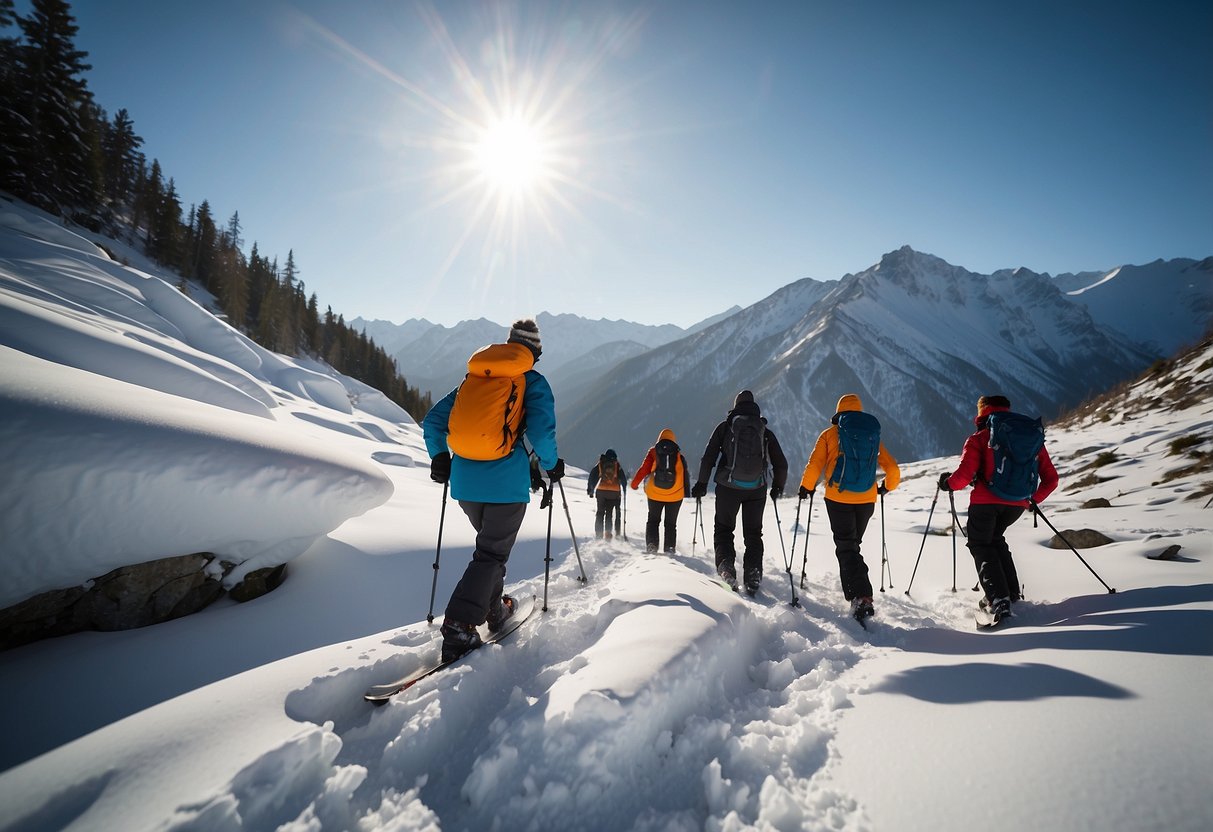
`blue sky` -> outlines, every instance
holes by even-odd
[[[220,220],[239,210],[247,242],[282,260],[292,248],[307,288],[347,317],[453,322],[483,316],[501,322],[539,310],[685,326],[736,304],[744,306],[801,277],[832,279],[866,268],[905,243],[977,272],[1020,266],[1053,274],[1213,252],[1213,5],[1184,2],[1057,2],[543,3],[284,2],[76,0],[77,45],[88,52],[90,88],[110,114],[124,107],[187,205],[208,199]],[[501,145],[499,121],[522,140]]]

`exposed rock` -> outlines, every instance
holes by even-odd
[[[266,594],[274,590],[286,579],[286,563],[277,566],[259,569],[249,573],[241,582],[229,590],[230,597],[239,602],[248,601]]]
[[[1048,546],[1054,549],[1065,549],[1071,546],[1077,549],[1092,548],[1115,542],[1102,533],[1092,529],[1082,529],[1080,530],[1063,530],[1049,541]]]
[[[1178,544],[1173,544],[1161,552],[1155,555],[1148,555],[1148,559],[1163,560],[1174,560],[1178,558],[1178,554],[1182,547]]]
[[[130,629],[180,617],[203,609],[223,594],[223,588],[217,577],[208,574],[206,569],[212,558],[209,554],[202,553],[165,558],[116,569],[90,582],[87,586],[53,590],[40,594],[0,612],[0,650],[42,639],[87,630],[108,631]]]
[[[1100,508],[1107,508],[1111,507],[1110,501],[1105,498],[1095,498],[1086,501],[1079,507],[1083,509]]]

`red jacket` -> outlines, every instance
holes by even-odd
[[[948,484],[952,490],[959,491],[972,484],[973,488],[970,498],[970,504],[998,504],[1028,507],[1028,500],[1013,501],[1000,498],[989,489],[983,472],[992,471],[994,467],[994,454],[989,445],[989,430],[987,426],[987,418],[990,413],[1009,410],[1005,408],[993,407],[974,420],[978,430],[967,438],[964,445],[959,466],[949,477]],[[1058,486],[1058,474],[1046,449],[1043,445],[1037,456],[1039,479],[1038,486],[1031,499],[1036,503],[1042,503]]]

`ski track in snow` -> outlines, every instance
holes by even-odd
[[[227,793],[196,807],[183,807],[174,830],[210,828],[218,814],[238,807],[245,829],[320,818],[326,828],[419,828],[456,818],[458,828],[557,828],[574,816],[583,828],[724,829],[739,824],[791,828],[868,829],[855,800],[831,787],[828,776],[837,721],[865,680],[852,671],[864,655],[900,641],[903,625],[876,619],[870,632],[848,617],[836,588],[808,582],[793,608],[786,571],[769,572],[756,599],[736,595],[713,583],[707,559],[642,554],[631,544],[595,542],[581,548],[590,583],[581,586],[568,562],[552,575],[548,612],[537,610],[507,645],[480,650],[473,659],[434,676],[379,709],[360,700],[366,687],[419,667],[437,653],[437,627],[419,623],[383,635],[381,650],[363,649],[361,665],[340,670],[290,694],[285,705],[291,718],[319,727],[241,771]],[[559,689],[588,664],[586,654],[608,646],[612,624],[651,605],[676,603],[658,596],[621,603],[629,583],[667,569],[684,585],[702,576],[681,602],[693,606],[702,595],[726,613],[707,610],[714,623],[692,650],[676,654],[662,672],[640,681],[633,692],[586,690],[561,714]],[[892,592],[878,600],[880,612],[921,621],[921,607]],[[958,627],[971,618],[967,596],[947,610]],[[515,593],[536,592],[542,605],[541,577],[509,587]],[[699,805],[687,809],[685,795],[699,793]],[[275,793],[254,798],[253,782]]]

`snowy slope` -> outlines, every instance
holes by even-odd
[[[1023,518],[1009,535],[1027,592],[1010,629],[986,634],[972,629],[973,567],[947,530],[946,501],[937,505],[934,479],[954,458],[913,464],[864,540],[873,578],[889,584],[870,633],[846,617],[821,506],[780,504],[782,527],[767,509],[767,579],[757,600],[741,599],[712,582],[701,539],[692,551],[693,505],[683,509],[678,556],[643,555],[631,543],[580,541],[587,585],[557,517],[548,607],[505,644],[490,648],[378,709],[360,701],[365,686],[413,669],[435,653],[436,626],[426,625],[438,489],[418,466],[386,469],[396,486],[392,501],[344,525],[296,561],[295,578],[267,597],[139,631],[69,637],[0,654],[3,726],[13,767],[0,775],[1,829],[177,829],[844,829],[848,830],[1207,829],[1213,821],[1206,776],[1213,759],[1213,727],[1205,717],[1213,666],[1213,530],[1206,505],[1213,492],[1206,460],[1213,449],[1213,343],[1196,355],[1103,403],[1048,437],[1064,486],[1044,509],[1062,529],[1096,527],[1116,541],[1083,556],[1117,592],[1111,595],[1073,553],[1044,546],[1051,533]],[[545,515],[532,506],[511,564],[510,591],[543,595]],[[448,515],[438,595],[441,606],[470,548],[468,525]],[[593,513],[575,474],[566,489],[571,521],[585,531]],[[52,684],[65,671],[90,679],[87,698]],[[791,581],[781,565],[780,531],[790,547],[796,518]],[[1176,561],[1147,559],[1173,543],[1183,547]],[[1112,509],[1078,508],[1096,495],[1111,499]],[[802,568],[807,576],[797,607],[788,603]],[[101,670],[139,665],[141,679]],[[75,731],[46,744],[66,719]],[[137,700],[119,721],[114,702]],[[883,525],[888,573],[879,569]],[[634,493],[629,533],[639,533]],[[1093,471],[1101,482],[1078,486]]]
[[[1204,334],[1213,318],[1213,257],[1198,261],[1183,258],[1169,261],[1160,260],[1141,266],[1123,266],[1102,274],[1059,275],[1056,279],[1057,284],[1072,300],[1085,306],[1096,321],[1144,344],[1159,356],[1169,356],[1182,347],[1195,342]]]
[[[370,457],[385,443],[398,445],[412,419],[379,392],[323,367],[270,353],[221,322],[161,278],[113,262],[103,250],[33,209],[7,203],[0,207],[0,433],[0,535],[5,576],[0,608],[41,592],[78,585],[120,566],[202,551],[239,566],[226,576],[231,586],[251,570],[289,561],[349,518],[386,501],[392,484]],[[317,438],[332,437],[335,418],[340,431],[368,443],[360,453]]]
[[[419,428],[346,378],[259,349],[151,274],[119,266],[88,241],[26,209],[5,208],[0,233],[0,459],[4,590],[89,578],[113,558],[222,545],[263,564],[292,556],[290,578],[276,591],[243,605],[224,599],[195,615],[138,630],[70,635],[0,652],[0,830],[22,830],[778,829],[913,830],[1133,829],[1204,830],[1213,825],[1207,774],[1213,764],[1213,724],[1206,718],[1213,657],[1213,341],[1048,429],[1063,485],[1043,508],[1059,529],[1098,528],[1114,543],[1075,554],[1046,547],[1052,532],[1021,518],[1009,535],[1027,592],[1011,627],[991,634],[973,630],[974,571],[933,483],[955,457],[912,463],[866,533],[865,552],[880,593],[871,632],[846,617],[823,506],[784,500],[765,513],[766,581],[753,601],[716,585],[700,528],[712,528],[713,498],[682,508],[677,556],[639,552],[644,499],[628,493],[629,542],[587,540],[594,512],[582,471],[573,468],[550,514],[531,506],[510,562],[509,589],[548,601],[515,636],[376,709],[361,701],[362,690],[432,659],[441,611],[471,550],[475,533],[451,505],[436,554],[442,490],[429,481]],[[803,348],[782,333],[818,331],[802,312],[838,292],[902,292],[898,304],[914,307],[909,286],[874,280],[873,285],[793,284],[766,305],[694,335],[701,370]],[[1009,315],[1006,336],[1047,358],[1066,326],[1023,328]],[[665,346],[640,358],[676,375],[690,371],[683,352]],[[1182,547],[1174,560],[1149,560],[1173,544]],[[1081,508],[1093,497],[1108,498],[1111,508]],[[544,581],[548,529],[554,561]],[[968,429],[948,437],[957,451]],[[949,326],[970,325],[960,310]]]

